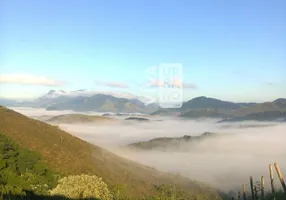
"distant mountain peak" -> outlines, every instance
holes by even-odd
[[[185,103],[182,108],[185,109],[198,109],[203,108],[220,109],[220,108],[227,109],[236,109],[240,107],[241,106],[232,102],[224,101],[218,99],[206,97],[207,96],[201,96],[192,99]]]
[[[55,93],[57,91],[53,90],[50,90],[47,94],[47,95],[51,95]]]
[[[53,90],[51,90],[45,95],[42,97],[56,97],[61,95],[65,95],[67,93],[63,90],[58,90],[58,91],[51,89]]]
[[[286,99],[284,98],[279,98],[273,101],[275,103],[281,103],[286,104]]]
[[[143,102],[147,102],[148,100],[148,99],[142,96],[137,96],[127,92],[113,92],[94,90],[81,89],[77,90],[70,91],[58,90],[51,90],[47,93],[44,95],[39,97],[38,99],[52,99],[60,97],[80,97],[78,96],[85,97],[91,97],[95,95],[108,96],[112,97],[128,99],[129,100],[133,99],[137,99]]]
[[[205,96],[202,96],[194,98],[191,100],[202,100],[211,99],[213,98],[209,98]]]
[[[222,101],[218,99],[217,99],[204,96],[199,96],[201,97],[196,97],[190,100],[189,101],[189,102],[194,101],[208,101],[206,100],[211,101]]]
[[[204,96],[201,96],[193,98],[194,99],[206,99],[208,97]]]

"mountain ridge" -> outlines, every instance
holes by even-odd
[[[261,112],[268,112],[271,114],[269,119],[272,120],[271,116],[275,117],[274,113],[269,112],[275,112],[281,111],[280,112],[286,111],[286,99],[280,98],[276,99],[271,102],[255,103],[251,102],[249,103],[245,102],[233,103],[235,102],[223,101],[218,99],[201,96],[202,97],[197,97],[185,102],[181,108],[173,109],[160,109],[154,112],[153,115],[157,115],[161,113],[165,115],[169,113],[175,113],[175,112],[179,113],[178,116],[185,118],[198,118],[202,117],[207,118],[227,118],[244,117],[248,115],[256,116],[254,115]]]
[[[185,102],[183,104],[181,108],[161,108],[155,103],[147,105],[135,96],[128,93],[119,93],[116,95],[113,93],[104,92],[95,94],[94,91],[82,90],[68,92],[61,90],[57,91],[55,90],[51,90],[45,95],[38,98],[34,101],[27,104],[30,107],[35,107],[46,108],[47,111],[52,110],[72,110],[78,112],[86,112],[93,111],[107,113],[105,112],[120,113],[141,113],[155,115],[179,116],[185,118],[218,118],[227,119],[240,117],[241,119],[245,116],[261,112],[282,111],[280,112],[286,111],[286,98],[278,98],[273,101],[263,102],[264,103],[246,102],[236,102],[226,101],[210,97],[202,96],[196,97]],[[85,95],[77,95],[79,94],[87,94]],[[17,105],[26,105],[25,104],[19,104]]]

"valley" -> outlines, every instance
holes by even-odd
[[[266,176],[268,164],[274,161],[279,161],[284,173],[286,164],[284,159],[286,150],[283,140],[285,127],[284,123],[278,122],[267,122],[251,121],[242,123],[238,122],[233,122],[229,123],[225,122],[217,123],[217,120],[212,118],[192,119],[184,119],[178,116],[152,115],[145,114],[144,117],[149,121],[126,120],[128,115],[114,115],[102,116],[113,122],[111,123],[101,123],[102,113],[91,112],[78,115],[87,119],[95,117],[96,121],[60,121],[53,123],[49,119],[55,119],[68,116],[76,116],[79,114],[68,114],[60,115],[64,112],[68,113],[72,111],[47,111],[43,109],[27,108],[20,108],[19,106],[17,111],[38,120],[45,116],[44,123],[56,124],[58,128],[68,132],[72,135],[99,147],[105,149],[112,154],[139,164],[145,166],[151,170],[148,174],[153,170],[158,170],[166,173],[176,174],[208,185],[211,187],[227,193],[230,190],[239,188],[241,183],[241,178],[247,180],[249,174],[257,177],[262,174]],[[119,160],[112,158],[113,166],[110,170],[118,165],[123,167]],[[102,168],[95,168],[96,173],[101,175],[105,173]],[[108,166],[109,155],[106,151],[107,160],[104,159],[102,165]],[[130,178],[135,179],[138,170],[134,169]],[[143,116],[131,114],[130,117],[140,118]],[[229,176],[233,170],[237,171],[236,175]],[[132,165],[126,163],[129,167],[124,170],[133,169]],[[120,181],[120,175],[115,180]],[[148,177],[145,173],[144,180]],[[244,165],[251,163],[248,167]],[[52,112],[52,116],[47,115]],[[101,119],[100,123],[96,120]]]
[[[193,1],[139,0],[108,1],[86,0],[82,1],[54,0],[0,0],[0,200],[286,200],[286,44],[285,36],[286,0]]]

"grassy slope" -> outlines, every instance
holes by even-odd
[[[177,176],[159,172],[155,170],[121,158],[99,147],[94,146],[71,135],[55,127],[39,121],[31,119],[25,116],[0,106],[0,131],[13,140],[19,145],[25,148],[39,152],[42,156],[45,162],[53,169],[65,175],[72,174],[82,174],[80,173],[95,174],[101,177],[111,186],[117,184],[121,184],[126,186],[126,193],[130,196],[137,196],[154,191],[154,184],[176,184],[180,187],[187,190],[190,196],[200,196],[200,199],[214,199],[218,198],[216,193],[208,189],[204,186],[200,186],[196,183],[184,178]]]
[[[64,114],[66,115],[61,115],[53,117],[47,120],[47,122],[67,123],[83,123],[88,122],[109,121],[107,120],[112,121],[112,120],[113,119],[102,116],[89,115],[79,114]]]

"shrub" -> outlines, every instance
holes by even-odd
[[[98,198],[102,200],[112,200],[112,196],[108,189],[107,184],[101,180],[103,179],[96,177],[98,176],[80,175],[71,176],[73,175],[66,177],[65,177],[59,180],[59,183],[56,188],[52,189],[50,193],[52,194],[50,195],[59,195],[64,196],[70,198]]]
[[[4,195],[8,194],[15,195],[25,195],[25,192],[22,190],[24,189],[18,186],[6,185],[0,185],[0,200],[3,194]]]

